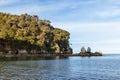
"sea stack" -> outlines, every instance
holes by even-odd
[[[91,48],[89,46],[86,51],[85,47],[82,47],[81,50],[80,54],[79,52],[80,56],[102,56],[102,52],[97,52],[99,51],[93,52],[91,52]]]

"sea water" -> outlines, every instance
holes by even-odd
[[[106,54],[108,55],[89,57],[78,57],[80,56],[75,57],[61,58],[62,59],[57,58],[41,59],[29,59],[20,60],[18,59],[10,60],[11,59],[7,60],[5,59],[0,61],[0,80],[120,80],[120,55],[118,54],[119,55],[113,54],[115,55]]]

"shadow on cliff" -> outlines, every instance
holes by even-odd
[[[45,45],[46,49],[37,45],[33,44],[32,44],[29,42],[20,40],[8,39],[0,39],[0,53],[8,54],[9,53],[13,54],[26,53],[30,54],[35,53],[43,53],[52,52],[52,49],[51,52],[49,47],[46,43]],[[49,50],[47,49],[49,48]]]

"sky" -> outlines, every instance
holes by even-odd
[[[74,53],[76,53],[80,52],[81,47],[83,46],[86,48],[90,46],[93,52],[98,51],[100,51],[104,53],[120,53],[120,0],[0,0],[0,12],[2,12],[14,14],[18,14],[18,15],[22,14],[27,13],[31,15],[38,15],[40,19],[46,19],[51,21],[53,26],[59,28],[66,30],[70,32],[70,41],[69,39],[72,48],[73,48]]]

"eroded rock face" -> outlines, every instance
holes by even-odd
[[[80,54],[79,52],[80,56],[102,56],[102,52],[91,52],[91,48],[89,47],[87,48],[87,52],[84,46],[83,48],[82,46],[81,50]]]
[[[86,53],[86,51],[85,47],[82,47],[81,49],[81,53]]]
[[[87,53],[91,53],[91,48],[89,46],[87,49]]]

